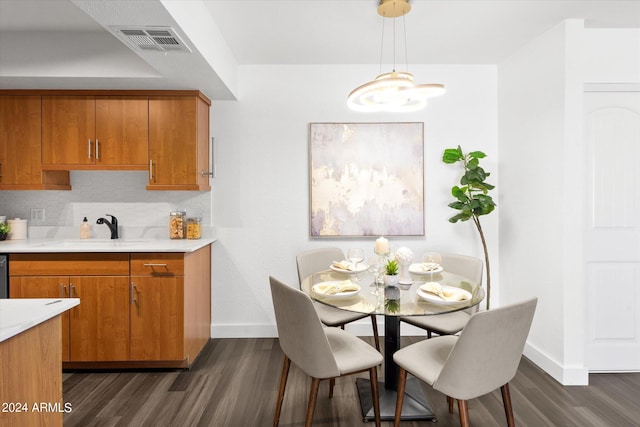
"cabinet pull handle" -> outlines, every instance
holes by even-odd
[[[95,148],[95,157],[97,161],[100,158],[99,153],[99,141],[96,137]]]
[[[60,290],[60,297],[66,298],[66,287],[65,285],[61,283],[59,288]]]
[[[150,183],[155,181],[153,173],[153,162],[150,158],[149,163],[149,179]]]
[[[164,263],[146,263],[142,265],[146,267],[163,267],[167,268],[168,266],[168,264]]]
[[[132,304],[137,304],[137,301],[135,297],[136,289],[136,287],[134,283],[132,281],[130,284],[131,303]]]
[[[210,171],[201,170],[200,174],[202,178],[203,177],[207,176],[208,177],[215,178],[215,159],[214,155],[215,147],[215,137],[211,137],[211,147],[210,158],[211,156],[210,163]]]
[[[74,293],[75,289],[75,285],[74,287],[71,283],[69,289],[69,298],[73,298]]]
[[[91,159],[91,141],[92,140],[88,139],[88,159]]]

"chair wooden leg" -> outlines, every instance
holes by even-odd
[[[371,316],[373,333],[374,335],[375,346],[376,350],[380,351],[380,343],[378,331],[377,319],[376,315],[372,314]]]
[[[329,398],[332,398],[333,396],[334,389],[335,383],[335,378],[331,378],[329,382]]]
[[[447,396],[447,398],[449,413],[451,413],[452,414],[454,410],[454,401],[456,400],[449,396]]]
[[[468,405],[466,400],[458,400],[458,405],[460,421],[461,427],[470,427],[469,414],[468,409]]]
[[[501,387],[502,396],[504,405],[505,413],[507,419],[507,423],[509,427],[515,427],[515,422],[513,414],[512,404],[510,394],[510,389],[508,383]]]
[[[404,368],[400,367],[399,372],[397,390],[397,396],[395,414],[394,423],[394,427],[399,427],[405,390],[407,376],[407,372]]]
[[[377,375],[377,368],[374,366],[369,370],[370,374],[370,379],[372,394],[374,414],[374,418],[376,427],[380,427],[380,414],[379,397],[379,393]]]
[[[305,423],[305,427],[311,427],[318,393],[320,380],[317,378],[312,378],[312,382],[310,390],[308,403],[306,416]]]
[[[290,366],[290,359],[286,356],[284,356],[284,359],[282,371],[280,383],[276,407],[273,425],[275,427],[279,426],[279,421],[284,394]]]

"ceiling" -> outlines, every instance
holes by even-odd
[[[640,0],[571,0],[411,0],[412,10],[405,18],[396,19],[396,57],[393,53],[393,19],[383,19],[376,12],[377,0],[29,0],[0,0],[0,88],[99,88],[200,89],[213,99],[234,99],[237,85],[237,67],[251,64],[370,64],[404,62],[427,64],[498,64],[524,44],[566,19],[583,19],[588,28],[640,28]],[[174,28],[192,52],[139,52],[113,35],[115,26],[168,26]],[[405,59],[404,36],[406,31],[407,46]]]

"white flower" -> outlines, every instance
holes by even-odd
[[[401,264],[406,264],[410,263],[413,259],[413,252],[407,247],[401,247],[396,251],[395,256]]]

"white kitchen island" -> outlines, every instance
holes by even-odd
[[[64,412],[73,410],[62,401],[62,351],[61,314],[80,303],[79,298],[66,298],[62,299],[0,299],[0,406],[0,426],[62,426]]]

